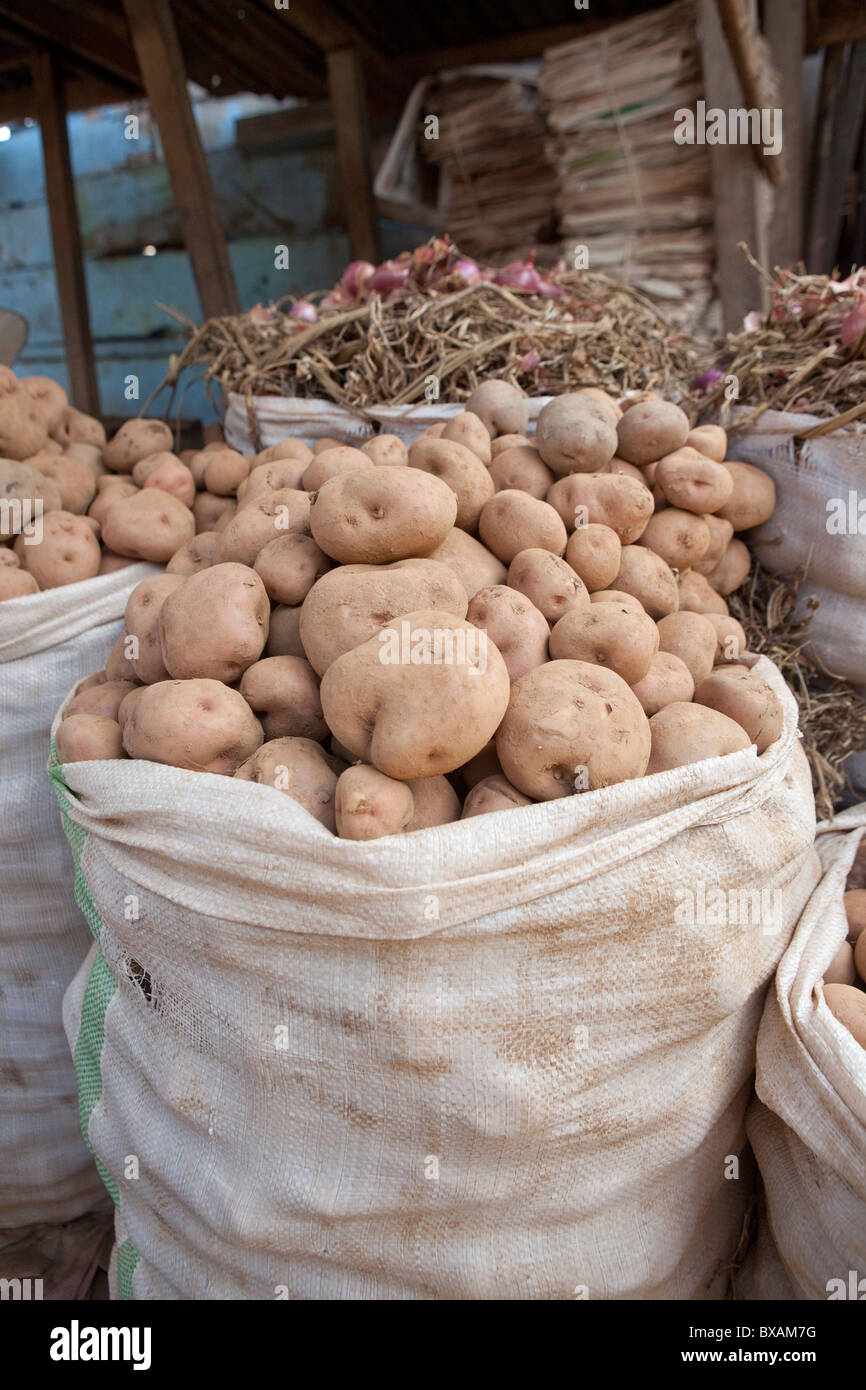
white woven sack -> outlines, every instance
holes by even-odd
[[[85,763],[52,769],[99,946],[67,994],[65,1017],[93,1147],[118,1206],[111,1289],[122,1297],[218,1299],[701,1299],[723,1296],[742,1225],[745,1198],[730,1158],[741,1152],[763,992],[818,876],[811,783],[796,729],[796,705],[776,669],[762,658],[756,666],[784,701],[784,734],[759,760],[754,749],[606,789],[365,844],[338,839],[277,790],[141,761]],[[733,900],[716,926],[677,924],[677,912],[714,890],[766,894],[764,922],[747,925]]]
[[[61,1020],[62,995],[87,952],[90,936],[73,899],[71,859],[45,772],[51,726],[58,704],[73,684],[100,668],[120,631],[127,598],[134,584],[155,571],[151,565],[135,565],[95,579],[0,603],[0,989],[0,1233],[39,1223],[65,1223],[86,1211],[103,1196],[97,1173],[80,1134],[75,1079]]]
[[[843,903],[845,881],[866,826],[865,803],[818,827],[817,848],[824,872],[803,913],[792,942],[779,963],[774,990],[768,996],[758,1038],[757,1096],[748,1113],[748,1133],[764,1179],[768,1228],[741,1285],[746,1298],[866,1299],[866,1053],[828,1010],[821,986],[823,974],[847,932]]]
[[[815,597],[821,602],[808,630],[816,652],[831,671],[858,685],[866,685],[866,427],[854,426],[845,431],[804,441],[797,461],[794,435],[822,422],[811,415],[767,411],[741,435],[735,435],[729,447],[730,456],[759,466],[773,476],[778,492],[773,518],[750,536],[749,544],[763,566],[773,573],[790,575],[809,560],[808,578],[800,590],[800,609],[806,612],[809,599]],[[841,535],[828,528],[828,522],[838,514],[846,528]],[[862,502],[862,517],[857,510],[858,501]],[[734,422],[745,412],[734,413]]]
[[[367,419],[328,400],[284,397],[251,397],[248,408],[247,397],[229,392],[224,428],[226,440],[234,448],[247,456],[291,436],[312,445],[319,439],[330,435],[344,442],[363,443],[377,432],[374,422],[385,432],[395,434],[407,444],[412,443],[430,425],[450,419],[465,410],[465,403],[432,402],[411,406],[377,406],[366,409]],[[549,397],[529,398],[530,421],[534,422]],[[250,421],[250,412],[254,418],[261,446],[255,443]]]

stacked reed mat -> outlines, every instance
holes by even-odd
[[[568,263],[573,265],[575,247],[587,247],[590,268],[611,272],[671,302],[683,323],[696,324],[711,302],[714,261],[709,153],[706,146],[675,143],[675,111],[692,107],[704,92],[696,30],[697,12],[694,0],[682,0],[664,9],[644,14],[545,52],[539,87],[547,112],[549,158],[557,170],[557,210]]]

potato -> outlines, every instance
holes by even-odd
[[[22,460],[37,453],[46,443],[48,435],[42,409],[34,397],[16,382],[14,388],[0,393],[0,457],[9,460]]]
[[[783,715],[781,704],[770,686],[756,673],[742,666],[729,666],[717,668],[696,687],[694,695],[695,702],[720,711],[741,725],[755,744],[759,754],[764,752],[782,733]]]
[[[173,451],[173,437],[171,429],[162,421],[146,419],[133,419],[125,422],[105,446],[103,455],[105,464],[114,472],[129,474],[140,460],[153,454]]]
[[[65,449],[76,443],[85,443],[97,448],[104,454],[106,446],[106,432],[101,422],[93,417],[70,407],[64,413],[60,426],[52,433],[52,437]]]
[[[673,654],[660,651],[653,657],[647,675],[632,688],[647,716],[651,717],[667,705],[677,702],[689,702],[693,698],[695,686],[688,668],[682,660]]]
[[[97,480],[103,476],[110,476],[103,461],[101,448],[82,441],[72,441],[65,449],[61,450],[60,445],[53,440],[49,439],[43,449],[43,453],[47,451],[55,452],[68,459],[74,459],[85,464]]]
[[[341,773],[336,785],[335,804],[337,834],[343,838],[366,841],[402,832],[408,827],[414,812],[413,794],[409,785],[386,776],[370,765],[359,763]]]
[[[848,924],[847,938],[849,942],[856,943],[866,927],[866,890],[849,886],[847,890],[843,896],[843,903]],[[852,874],[856,878],[856,871],[858,867],[858,860],[862,859],[861,850],[866,842],[865,839],[858,848],[858,853],[848,877],[849,885],[852,881]]]
[[[525,434],[513,433],[494,437],[491,441],[491,455],[493,461],[502,453],[514,448],[534,448],[533,442]],[[551,474],[551,483],[554,478]]]
[[[150,456],[136,464],[133,470],[133,481],[141,487],[156,487],[176,497],[191,509],[196,497],[196,487],[192,473],[176,456],[168,453],[161,453]]]
[[[591,604],[602,603],[613,603],[618,604],[632,611],[642,613],[646,611],[639,599],[622,591],[610,589],[593,592],[590,597]]]
[[[442,776],[411,780],[406,784],[411,789],[413,797],[413,814],[405,829],[407,833],[452,822],[460,818],[461,809],[460,800],[447,778]]]
[[[275,460],[269,463],[254,466],[237,490],[238,507],[244,506],[263,495],[285,489],[301,490],[301,481],[313,458],[311,451],[308,463],[293,458]]]
[[[748,548],[742,541],[735,539],[730,542],[721,561],[706,577],[710,586],[725,597],[737,589],[747,580],[751,565],[751,557]]]
[[[461,819],[468,819],[478,815],[516,808],[532,804],[532,800],[517,790],[504,775],[498,774],[482,779],[471,788],[464,803]]]
[[[63,765],[84,761],[121,759],[125,756],[122,744],[122,732],[119,724],[113,718],[83,712],[74,714],[60,723],[55,736],[55,751],[58,762]]]
[[[169,674],[177,679],[207,678],[231,683],[237,680],[245,670],[260,658],[268,636],[270,605],[261,578],[248,567],[233,563],[219,563],[187,578],[164,601],[159,619],[160,636],[164,663]]]
[[[544,500],[549,489],[554,482],[554,474],[547,467],[534,447],[527,444],[496,452],[489,467],[489,472],[497,492],[512,489],[523,491],[540,500]],[[494,446],[500,441],[494,441]]]
[[[572,609],[586,609],[589,605],[589,596],[585,586],[566,561],[542,549],[529,548],[518,553],[512,561],[507,572],[507,585],[526,596],[552,625]]]
[[[361,450],[348,446],[340,446],[317,453],[302,475],[301,486],[309,492],[315,491],[331,478],[343,474],[371,469],[376,466],[371,458]]]
[[[536,446],[545,464],[558,476],[576,473],[594,473],[606,465],[617,451],[617,429],[603,411],[577,393],[566,393],[555,398],[542,408],[537,421]]]
[[[0,544],[0,567],[5,566],[13,568],[20,568],[20,563],[19,558],[9,546],[5,544]]]
[[[725,465],[709,460],[696,451],[683,447],[664,456],[658,461],[654,475],[654,484],[661,490],[666,501],[673,507],[698,514],[719,512],[733,493],[733,480]]]
[[[74,694],[77,695],[83,691],[90,689],[105,683],[108,678],[106,669],[102,669],[85,678],[77,684],[74,690]],[[134,683],[134,678],[130,677],[130,682]]]
[[[252,709],[260,718],[266,740],[287,737],[301,737],[319,741],[327,736],[328,730],[322,716],[318,678],[309,663],[300,656],[283,656],[265,657],[248,667],[241,678],[238,688]]]
[[[486,632],[504,660],[512,682],[548,660],[548,639],[551,634],[547,620],[526,596],[504,585],[496,585],[481,590],[470,600],[466,615],[467,621]]]
[[[343,654],[327,668],[321,684],[322,709],[330,730],[353,754],[399,780],[439,775],[460,767],[484,747],[496,730],[508,704],[510,685],[506,664],[493,644],[477,628],[447,612],[424,610],[395,619],[363,644]]]
[[[204,490],[218,496],[235,496],[241,483],[247,478],[252,468],[253,460],[228,446],[210,453],[206,459],[203,471]]]
[[[238,768],[234,775],[238,778],[272,787],[287,794],[330,831],[336,835],[335,794],[338,777],[344,769],[342,762],[326,753],[319,744],[305,738],[281,738],[264,744]]]
[[[102,524],[102,538],[107,547],[117,554],[165,564],[187,540],[191,540],[195,533],[195,523],[192,511],[174,496],[155,487],[140,490],[135,494],[117,501],[107,508]]]
[[[653,496],[644,484],[626,476],[606,473],[588,474],[574,474],[555,483],[548,492],[547,500],[557,511],[570,531],[590,523],[607,526],[615,532],[623,545],[632,544],[641,536],[653,514]]]
[[[836,1020],[845,1027],[860,1047],[866,1049],[866,993],[856,988],[843,984],[829,984],[824,987],[824,997],[828,1007]]]
[[[707,527],[710,538],[709,546],[702,559],[691,566],[705,576],[709,575],[722,559],[733,536],[733,529],[729,521],[713,514],[701,514],[700,519]]]
[[[616,428],[622,415],[622,411],[614,399],[603,389],[595,387],[579,388],[574,394],[575,398],[607,420]]]
[[[409,449],[409,467],[433,476],[447,485],[457,497],[457,510],[453,525],[470,532],[475,530],[483,505],[495,494],[495,486],[488,470],[474,452],[459,443],[446,440],[444,436],[439,439],[420,438]]]
[[[659,633],[656,625],[647,614],[634,612],[625,607],[604,603],[568,613],[555,624],[550,635],[550,655],[552,660],[574,660],[601,666],[613,671],[632,687],[646,676],[659,645]]]
[[[124,729],[127,721],[131,716],[136,703],[146,687],[144,686],[138,686],[128,694],[121,703],[118,711],[117,720],[122,730]]]
[[[205,491],[197,493],[192,506],[192,510],[195,521],[196,532],[200,534],[215,530],[216,524],[224,515],[233,516],[237,509],[233,499],[226,497],[218,497]]]
[[[296,460],[299,465],[307,466],[314,456],[313,451],[308,445],[299,439],[289,437],[260,451],[254,458],[254,467],[282,461]],[[300,467],[298,478],[305,469]]]
[[[219,681],[210,679],[167,680],[142,687],[128,695],[120,713],[127,710],[122,726],[123,749],[131,757],[191,770],[232,776],[262,743],[262,729],[243,697]],[[192,583],[200,576],[195,576],[186,583]]]
[[[125,630],[116,640],[106,660],[104,675],[107,680],[126,682],[134,686],[138,680],[135,670],[127,654],[127,641],[128,635]]]
[[[8,505],[6,517],[0,512],[0,541],[6,541],[19,534],[35,534],[34,529],[40,512],[44,515],[61,509],[61,496],[56,484],[35,469],[23,463],[0,458],[0,496],[7,504],[22,503],[18,516],[14,505]],[[41,503],[41,508],[35,504]]]
[[[303,601],[300,616],[300,635],[304,650],[314,670],[321,676],[339,656],[363,644],[386,624],[402,615],[426,609],[448,612],[461,621],[466,616],[468,597],[457,575],[446,565],[427,559],[408,559],[385,566],[350,565],[333,569],[315,583]]]
[[[742,750],[750,746],[749,738],[739,724],[716,710],[710,710],[689,702],[676,701],[666,705],[651,717],[649,721],[652,739],[652,749],[647,774],[650,775]]]
[[[523,795],[539,800],[557,798],[643,776],[651,753],[649,723],[627,684],[613,672],[581,661],[555,660],[533,670],[512,685],[509,706],[496,736],[497,752],[504,775]]]
[[[396,435],[384,433],[374,437],[361,446],[361,451],[369,457],[376,466],[408,466],[408,450],[402,440]]]
[[[720,426],[708,424],[691,429],[685,442],[686,447],[692,448],[712,460],[720,463],[724,460],[727,447],[727,435],[725,430]]]
[[[729,472],[733,480],[733,490],[729,498],[718,511],[718,515],[730,521],[735,532],[751,529],[769,520],[775,508],[776,492],[774,481],[770,475],[755,466],[737,461],[726,461],[722,466]]]
[[[333,437],[325,436],[314,442],[313,449],[314,456],[320,453],[335,447],[341,447],[343,442]]]
[[[56,588],[95,577],[99,570],[101,555],[99,542],[84,518],[62,510],[49,513],[42,518],[42,537],[39,543],[32,545],[26,535],[18,535],[14,547],[23,568],[35,578],[40,589]]]
[[[50,435],[60,426],[69,404],[66,392],[60,384],[45,376],[33,375],[20,378],[20,385],[37,403],[40,408],[46,430]]]
[[[34,457],[39,461],[33,464],[43,476],[53,481],[59,492],[62,510],[79,515],[85,513],[95,498],[97,490],[96,479],[92,471],[85,463],[72,457],[61,454],[51,455],[42,454]]]
[[[690,570],[679,574],[677,581],[679,609],[709,615],[727,615],[729,610],[726,601],[712,589],[705,577],[694,570]]]
[[[604,589],[614,580],[620,569],[622,547],[618,535],[608,526],[598,523],[590,523],[576,529],[569,538],[565,553],[566,561],[581,579],[590,593]]]
[[[136,494],[140,491],[132,482],[114,475],[106,475],[106,481],[112,484],[104,488],[98,488],[95,498],[88,510],[88,516],[103,527],[109,508],[117,502]]]
[[[4,564],[0,569],[0,602],[25,596],[39,592],[39,586],[34,576],[21,568],[14,568]]]
[[[696,686],[713,671],[717,648],[717,636],[716,629],[706,616],[688,611],[679,611],[661,618],[658,623],[659,650],[675,655],[686,665]]]
[[[223,527],[217,526],[219,537],[215,550],[217,563],[230,562],[252,567],[262,549],[276,537],[288,534],[310,534],[311,500],[307,493],[294,489],[284,489],[260,495],[236,512]]]
[[[168,679],[169,674],[163,659],[159,621],[162,607],[166,599],[185,583],[186,575],[165,573],[146,579],[137,585],[128,598],[125,614],[125,629],[128,640],[124,646],[136,679],[146,684],[153,684]]]
[[[617,424],[617,446],[614,452],[624,460],[636,465],[650,464],[679,449],[685,444],[690,429],[687,415],[674,404],[662,400],[648,399],[627,408]]]
[[[426,428],[419,436],[419,438],[440,438],[445,427],[446,421],[440,421]]]
[[[451,488],[438,478],[416,470],[409,474],[404,468],[375,467],[369,470],[340,475],[327,481],[314,496],[310,511],[310,531],[323,552],[343,564],[363,563],[381,565],[406,558],[426,556],[444,540],[457,515],[457,499]],[[484,468],[474,456],[470,456],[480,469]],[[449,449],[457,449],[458,445],[445,445]]]
[[[62,721],[79,714],[103,717],[115,721],[121,702],[136,686],[135,681],[119,680],[106,680],[76,694],[64,709]]]
[[[478,754],[462,767],[459,771],[467,787],[471,788],[486,777],[501,773],[501,769],[496,751],[495,739],[492,739]]]
[[[709,613],[700,615],[712,624],[716,634],[716,650],[714,658],[714,665],[721,665],[731,662],[738,662],[743,653],[747,650],[747,640],[745,632],[740,623],[730,615]]]
[[[491,463],[491,438],[486,425],[475,413],[468,410],[459,414],[447,422],[439,439],[456,442],[471,450],[486,466]]]
[[[213,565],[215,548],[218,537],[215,531],[199,533],[181,546],[166,566],[167,573],[188,576],[199,572]]]
[[[657,619],[678,610],[679,602],[676,576],[662,558],[649,549],[638,545],[625,545],[622,550],[620,568],[611,585],[615,590],[631,594],[639,600],[650,617]]]
[[[705,554],[710,544],[710,531],[703,519],[691,513],[670,506],[652,516],[637,543],[648,548],[658,555],[673,569],[688,569]]]
[[[841,944],[824,973],[823,978],[824,985],[831,984],[840,984],[855,986],[857,979],[857,972],[855,966],[854,951],[849,942],[845,941]]]
[[[271,610],[269,633],[265,651],[266,656],[288,655],[306,657],[299,633],[300,606],[294,608],[278,605]]]
[[[517,490],[507,490],[496,493],[483,507],[478,522],[479,539],[507,566],[520,551],[532,548],[546,550],[557,556],[563,556],[568,538],[565,526],[555,509],[547,503]]]
[[[474,414],[482,421],[490,436],[518,434],[525,436],[529,418],[528,400],[518,388],[502,380],[490,379],[478,385],[472,392],[465,403],[467,412]]]
[[[445,564],[457,574],[469,598],[483,588],[505,582],[507,568],[479,542],[460,529],[453,527],[438,546],[430,552],[428,558]]]

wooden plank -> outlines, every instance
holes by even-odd
[[[540,28],[507,35],[491,36],[474,42],[451,47],[408,52],[400,57],[400,66],[415,80],[425,75],[459,67],[495,62],[516,62],[539,57],[546,51],[588,36],[634,15],[655,8],[650,4],[643,3],[614,18],[582,18],[576,22],[561,26]]]
[[[86,285],[70,155],[62,82],[56,57],[46,51],[35,58],[32,70],[42,142],[57,287],[62,317],[71,399],[77,408],[91,415],[99,414],[99,398],[90,327]]]
[[[104,105],[117,104],[140,98],[141,91],[112,81],[95,77],[70,77],[61,83],[66,113],[83,110],[88,110]],[[23,120],[28,117],[37,119],[37,96],[32,83],[0,92],[0,124]]]
[[[772,218],[768,233],[770,267],[790,265],[803,257],[805,233],[804,223],[805,211],[804,189],[805,143],[802,97],[806,18],[806,0],[764,0],[764,30],[779,77],[782,117],[782,133],[785,161],[785,178],[774,190]]]
[[[814,274],[829,274],[834,267],[844,209],[848,177],[855,163],[866,103],[866,42],[861,41],[849,47],[837,45],[826,50],[819,110],[812,187],[811,215],[807,240],[807,269]]]
[[[300,0],[277,11],[279,19],[316,47],[327,54],[344,49],[354,49],[358,51],[371,78],[382,89],[398,93],[407,93],[413,79],[400,62],[394,62],[359,34],[358,30],[341,16],[324,0],[316,0],[312,5]],[[264,6],[274,13],[273,0],[258,0],[259,6]]]
[[[216,197],[189,98],[183,61],[174,22],[167,0],[123,0],[150,107],[159,128],[166,161],[203,312],[206,317],[238,314],[240,305],[220,219]]]
[[[717,288],[722,304],[725,331],[739,331],[746,312],[761,305],[763,289],[749,268],[737,243],[744,242],[758,255],[764,240],[757,185],[762,176],[758,173],[748,146],[733,144],[709,146],[713,193]],[[715,0],[699,0],[698,24],[707,108],[740,108],[743,103],[742,93],[723,32]]]
[[[328,67],[331,102],[333,107],[345,213],[353,257],[376,262],[380,255],[379,238],[372,175],[369,136],[362,63],[358,49],[339,49],[328,53]]]
[[[280,143],[324,135],[332,139],[334,134],[334,119],[331,101],[316,101],[295,107],[238,119],[235,124],[235,136],[237,147],[246,150],[253,150],[265,145]]]
[[[833,45],[866,39],[866,8],[861,0],[822,0],[810,7],[807,40],[810,51]]]
[[[38,0],[38,4],[22,4],[20,0],[0,0],[0,14],[10,20],[19,29],[57,47],[66,50],[102,70],[135,84],[138,76],[137,64],[122,15],[91,0],[77,0],[73,10],[53,0]]]

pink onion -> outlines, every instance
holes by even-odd
[[[843,346],[849,346],[856,342],[866,330],[866,298],[861,298],[859,302],[843,319],[840,330],[840,340]]]
[[[532,252],[526,262],[515,260],[499,270],[494,277],[494,282],[522,292],[538,293],[551,297],[559,296],[562,292],[561,288],[553,285],[549,281],[544,279],[534,265],[534,253]]]
[[[461,279],[468,284],[477,281],[481,276],[481,272],[477,263],[470,259],[465,258],[456,262],[449,273]]]
[[[291,308],[289,317],[300,320],[312,324],[317,323],[319,315],[315,305],[308,301],[299,301]]]
[[[351,299],[362,297],[375,272],[375,266],[370,262],[363,260],[357,260],[350,263],[345,269],[340,279],[339,286],[347,295]]]
[[[713,387],[723,374],[720,370],[714,369],[709,369],[696,377],[691,384],[691,389],[701,391],[707,391]]]
[[[261,303],[257,303],[248,313],[248,317],[251,323],[258,324],[268,324],[274,321],[274,314],[270,308],[265,308]]]
[[[743,323],[744,331],[749,332],[757,331],[760,327],[761,323],[761,314],[757,311],[750,311],[745,317]]]
[[[386,260],[377,267],[369,280],[369,291],[381,294],[387,294],[404,286],[410,275],[411,267],[407,262],[399,262],[395,260]]]
[[[538,351],[533,350],[525,355],[520,362],[520,369],[524,372],[528,373],[536,370],[540,363],[541,357]]]

